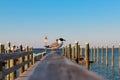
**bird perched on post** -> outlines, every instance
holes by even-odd
[[[47,46],[45,46],[46,48],[55,49],[60,49],[58,48],[62,47],[63,43],[63,41],[67,41],[65,39],[61,38],[57,39],[55,39],[57,40],[53,43]]]

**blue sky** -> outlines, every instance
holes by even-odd
[[[91,46],[111,45],[110,46],[114,43],[117,47],[120,42],[120,35],[119,37],[120,31],[120,0],[0,0],[0,43],[6,44],[7,41],[9,41],[13,44],[20,45],[18,44],[29,45],[35,47],[43,47],[44,43],[43,42],[44,37],[47,36],[49,41],[48,40],[48,44],[52,42],[57,38],[62,37],[66,39],[66,44],[70,43],[74,44],[75,41],[79,41],[79,42],[83,47],[85,42],[89,42]]]

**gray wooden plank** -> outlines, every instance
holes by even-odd
[[[14,80],[27,80],[29,75],[30,75],[37,65],[38,65],[39,61],[36,62],[36,63],[29,68],[27,69],[29,70],[27,70],[21,75],[17,78]]]
[[[33,71],[31,75],[28,78],[28,80],[103,80],[103,78],[102,77],[97,75],[94,73],[89,71],[77,64],[73,62],[72,62],[68,59],[64,57],[59,55],[56,52],[52,52],[46,56],[43,60],[41,60]]]

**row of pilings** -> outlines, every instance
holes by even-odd
[[[68,46],[64,46],[62,49],[62,54],[73,61],[75,61],[79,64],[84,64],[87,69],[89,69],[90,65],[90,63],[97,63],[97,64],[101,63],[102,65],[106,65],[106,68],[108,68],[108,65],[111,64],[111,68],[114,69],[115,64],[116,66],[115,61],[115,49],[119,50],[118,51],[118,53],[116,53],[118,56],[118,61],[117,59],[118,67],[119,72],[120,70],[120,44],[118,48],[115,48],[115,47],[113,44],[111,48],[107,47],[109,46],[102,46],[101,48],[99,47],[91,47],[90,48],[89,43],[85,43],[85,47],[81,47],[78,42],[76,43],[74,44],[76,45],[73,45],[69,44]]]
[[[90,62],[91,62],[89,58],[89,54],[90,56],[89,51],[89,43],[86,43],[85,46],[85,51],[83,55],[82,53],[82,49],[78,43],[79,42],[75,43],[75,47],[74,45],[72,48],[70,43],[69,45],[62,48],[62,52],[64,56],[65,56],[73,61],[75,61],[79,64],[85,64],[85,66],[88,70],[90,66]]]

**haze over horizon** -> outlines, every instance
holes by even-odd
[[[79,42],[83,47],[85,42],[89,42],[91,46],[98,46],[107,45],[112,46],[113,43],[117,47],[120,42],[120,35],[119,37],[120,31],[120,0],[0,0],[0,43],[6,44],[8,40],[9,41],[13,44],[17,45],[21,44],[25,45],[29,45],[35,47],[41,47],[45,46],[43,41],[46,35],[48,38],[48,44],[55,41],[56,39],[57,38],[62,37],[66,39],[66,40],[65,44],[72,43],[73,45],[75,41],[79,41]]]

